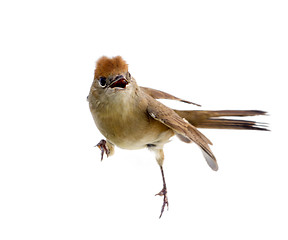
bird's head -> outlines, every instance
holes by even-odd
[[[92,84],[90,93],[89,95],[93,94],[95,98],[100,98],[105,97],[105,98],[116,95],[128,94],[133,89],[133,85],[138,86],[128,71],[128,64],[123,60],[121,56],[118,56],[111,58],[104,56],[97,61],[96,68],[94,74],[94,80]]]

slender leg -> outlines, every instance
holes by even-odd
[[[166,184],[164,174],[163,168],[164,167],[160,166],[162,176],[163,184],[163,189],[157,194],[154,196],[158,195],[160,196],[164,196],[163,200],[163,204],[161,209],[161,213],[159,217],[160,219],[162,215],[166,204],[167,206],[167,210],[169,209],[169,205],[168,201],[167,192]]]

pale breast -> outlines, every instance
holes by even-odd
[[[111,108],[115,111],[107,110],[99,112],[91,110],[94,120],[98,128],[103,135],[112,143],[121,148],[128,149],[138,149],[146,147],[149,143],[159,147],[163,147],[163,145],[169,141],[170,137],[174,135],[174,132],[166,126],[150,117],[147,112],[138,108],[124,109],[119,107],[117,108]]]

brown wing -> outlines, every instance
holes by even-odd
[[[147,110],[150,116],[155,119],[159,121],[170,128],[178,135],[184,139],[192,141],[196,143],[202,150],[204,156],[209,166],[214,170],[218,170],[218,167],[216,159],[209,147],[208,144],[212,144],[209,139],[205,137],[202,133],[189,123],[183,119],[171,109],[167,107],[161,103],[152,98],[148,96],[148,105]]]
[[[142,91],[143,91],[150,96],[155,99],[164,99],[177,100],[185,103],[192,104],[197,106],[201,106],[201,105],[188,101],[178,98],[172,95],[162,91],[150,88],[144,87],[140,87]]]

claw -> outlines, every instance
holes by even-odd
[[[106,142],[103,138],[95,147],[97,146],[101,151],[101,162],[103,159],[104,151],[106,154],[108,158],[110,152],[108,148],[107,147]]]
[[[167,192],[166,186],[162,187],[164,188],[158,193],[154,195],[157,196],[157,195],[161,196],[164,196],[163,200],[163,204],[161,210],[161,212],[159,218],[161,218],[165,208],[165,206],[167,206],[167,210],[169,210],[169,205],[168,201]]]

